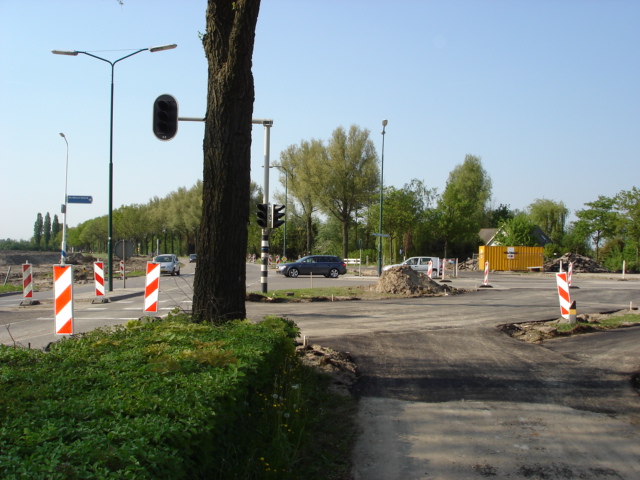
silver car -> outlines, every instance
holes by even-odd
[[[162,254],[155,257],[154,262],[156,263],[160,263],[160,273],[166,273],[172,275],[180,275],[180,262],[177,256],[173,254]]]

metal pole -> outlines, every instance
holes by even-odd
[[[383,127],[382,134],[382,142],[381,161],[380,184],[380,202],[379,225],[379,230],[378,257],[378,263],[377,268],[378,272],[378,276],[380,276],[382,271],[382,240],[383,224],[382,226],[383,218],[383,182],[384,160],[384,138],[386,125],[388,124],[387,120],[383,120],[382,123]]]
[[[273,124],[273,120],[252,119],[252,124],[262,124],[265,128],[264,164],[264,176],[263,199],[264,204],[269,205],[269,171],[270,135],[270,129]],[[269,245],[269,228],[262,228],[261,255],[261,293],[267,293],[268,289],[268,267]]]
[[[60,264],[65,266],[66,262],[66,253],[67,249],[66,234],[66,223],[67,225],[66,215],[68,203],[67,199],[68,197],[67,191],[68,173],[68,169],[69,149],[68,142],[64,133],[60,133],[60,136],[65,140],[66,146],[66,156],[65,179],[64,199],[63,212],[63,227],[62,234],[61,253],[61,257]]]

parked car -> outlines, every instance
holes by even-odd
[[[197,259],[197,254],[190,254],[189,259],[189,263],[196,263]]]
[[[345,262],[338,257],[326,255],[310,255],[302,258],[295,262],[282,264],[277,267],[277,273],[293,278],[303,275],[323,275],[327,277],[336,278],[345,274],[347,270]]]
[[[173,254],[163,254],[155,257],[154,262],[160,263],[160,272],[169,274],[174,275],[180,275],[180,262],[177,256]]]
[[[432,275],[441,275],[443,266],[439,258],[437,257],[412,257],[399,264],[385,266],[382,270],[385,271],[393,267],[408,265],[414,270],[427,274],[428,270],[428,264],[430,260],[432,263]]]

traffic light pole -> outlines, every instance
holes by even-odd
[[[269,180],[270,148],[270,129],[273,124],[273,120],[252,119],[252,124],[262,124],[265,128],[264,155],[264,176],[263,199],[263,204],[269,205]],[[267,222],[267,227],[262,229],[261,254],[261,293],[266,294],[268,290],[268,268],[269,246],[269,236],[270,230]]]

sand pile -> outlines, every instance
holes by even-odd
[[[426,275],[415,271],[410,267],[405,265],[390,268],[389,270],[383,271],[379,279],[373,286],[377,293],[386,293],[412,295],[423,295],[427,294],[434,295],[444,295],[456,291],[447,285],[442,285],[431,279]]]

